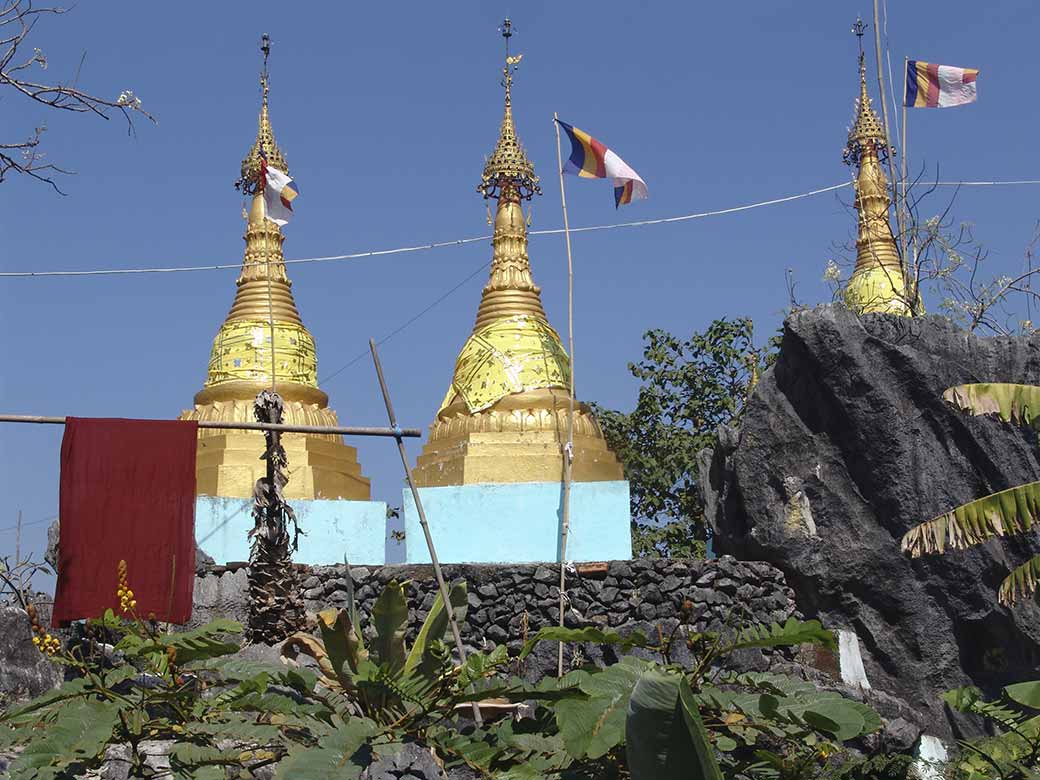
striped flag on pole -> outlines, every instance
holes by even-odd
[[[585,178],[609,178],[613,180],[616,207],[630,203],[634,199],[647,199],[647,187],[639,175],[613,151],[584,131],[557,119],[557,123],[564,131],[571,143],[572,149],[571,154],[564,164],[562,172]]]
[[[911,60],[907,60],[907,66],[904,105],[911,108],[930,107],[951,107],[975,102],[977,98],[976,80],[979,73],[978,69],[963,68]]]

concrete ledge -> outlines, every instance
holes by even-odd
[[[292,556],[295,562],[313,565],[342,564],[345,555],[352,564],[381,565],[385,563],[386,503],[373,501],[324,500],[292,499],[290,503],[305,534],[300,537],[298,551]],[[248,533],[252,526],[252,499],[206,496],[198,496],[196,501],[195,528],[197,545],[219,564],[250,559]]]
[[[444,563],[517,563],[558,561],[560,557],[560,537],[562,518],[562,485],[558,482],[486,484],[420,488],[419,492],[431,530],[439,559]],[[626,560],[632,558],[630,524],[629,486],[627,481],[573,482],[571,497],[571,515],[566,558],[572,562]],[[406,489],[403,496],[406,563],[430,563],[430,558],[411,492]]]

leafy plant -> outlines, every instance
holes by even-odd
[[[381,723],[400,723],[406,719],[426,716],[433,709],[455,703],[449,700],[459,693],[460,680],[465,685],[486,677],[508,660],[505,647],[501,646],[491,655],[473,654],[462,667],[454,667],[449,649],[443,640],[449,624],[449,616],[439,592],[411,648],[407,647],[405,636],[408,608],[403,584],[391,580],[384,589],[371,610],[375,635],[370,645],[366,646],[352,590],[348,590],[348,608],[323,610],[317,614],[322,640],[301,632],[288,638],[282,646],[282,656],[293,661],[302,653],[318,662],[322,685],[353,698],[361,714]],[[467,603],[467,589],[463,581],[451,585],[449,598],[459,620],[464,619]]]
[[[794,646],[809,642],[833,648],[836,640],[817,621],[788,620],[784,625],[752,626],[724,633],[688,631],[682,635],[694,659],[688,668],[629,655],[606,669],[584,669],[570,674],[567,695],[550,704],[564,750],[573,761],[624,760],[633,779],[681,777],[714,778],[790,778],[815,776],[840,751],[842,743],[879,730],[882,721],[868,706],[783,675],[726,673],[721,662],[737,651],[755,648]],[[593,628],[572,629],[544,628],[523,648],[522,655],[530,652],[537,641],[595,642],[655,650],[666,660],[676,636],[665,638],[655,647],[640,633],[627,637]]]
[[[957,779],[982,780],[986,778],[999,778],[1003,780],[1026,780],[1040,777],[1040,687],[1040,681],[1030,681],[1004,687],[1000,698],[992,701],[985,700],[978,688],[966,687],[950,691],[943,695],[944,701],[955,710],[979,715],[992,725],[996,732],[995,736],[969,741],[961,741],[962,754],[956,765]]]
[[[1040,482],[1031,482],[989,495],[955,508],[908,531],[902,538],[901,549],[916,558],[924,554],[943,553],[947,548],[964,549],[999,536],[1027,533],[1040,518]],[[962,411],[975,415],[995,414],[1005,421],[1040,428],[1040,386],[992,383],[959,385],[948,389],[943,394],[944,399]],[[1040,554],[1012,571],[999,588],[999,601],[1008,606],[1013,606],[1017,599],[1034,596],[1040,576]]]
[[[692,469],[699,451],[712,445],[718,427],[738,417],[766,360],[762,350],[754,346],[752,321],[748,318],[714,320],[703,333],[695,333],[686,341],[659,329],[645,332],[642,361],[628,364],[630,373],[642,382],[636,407],[628,413],[596,407],[597,417],[610,447],[620,459],[630,484],[633,524],[633,547],[638,556],[703,557],[707,535],[696,474]]]

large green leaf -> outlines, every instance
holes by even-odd
[[[118,709],[112,702],[92,700],[78,700],[62,707],[58,712],[56,719],[31,742],[10,766],[10,777],[14,780],[26,780],[37,776],[38,771],[45,775],[74,763],[89,761],[100,755],[112,737],[113,728],[118,719]]]
[[[360,662],[367,656],[363,643],[360,626],[354,623],[349,610],[326,609],[317,614],[318,623],[322,636],[324,647],[335,674],[341,685],[346,689],[351,688],[351,676],[357,673]]]
[[[525,643],[519,655],[521,660],[527,657],[538,643],[542,641],[558,641],[565,642],[605,644],[617,646],[621,652],[626,652],[634,647],[646,647],[650,645],[648,638],[640,631],[636,631],[623,635],[616,631],[599,629],[594,627],[574,628],[568,628],[560,626],[548,626],[541,629]]]
[[[640,676],[632,692],[627,709],[625,740],[629,768],[634,780],[723,780],[696,704],[687,682],[679,674],[650,669]]]
[[[947,547],[954,549],[963,549],[986,541],[997,536],[1022,533],[1030,529],[1040,516],[1040,482],[1031,482],[989,495],[958,507],[910,530],[902,538],[901,549],[916,558],[924,554],[943,553]]]
[[[1014,606],[1018,598],[1028,598],[1035,595],[1040,577],[1040,554],[1015,569],[1003,580],[997,595],[1001,603],[1010,607]]]
[[[1035,710],[1040,710],[1040,680],[1035,680],[1011,685],[1004,688],[1004,693],[1012,700],[1016,703]]]
[[[961,385],[949,388],[943,394],[944,399],[962,411],[975,415],[997,414],[1005,421],[1040,428],[1040,386],[1008,383],[977,383]]]
[[[816,643],[832,649],[836,648],[837,643],[833,633],[823,628],[818,620],[800,621],[792,617],[782,625],[775,623],[768,625],[754,625],[740,631],[734,641],[729,645],[728,650],[785,646],[794,646],[806,643]]]
[[[449,626],[449,613],[445,608],[439,591],[431,608],[418,634],[404,665],[404,671],[408,673],[420,666],[429,649],[431,641],[442,641]],[[463,579],[451,584],[449,595],[449,599],[457,620],[464,620],[466,608],[468,607],[467,586]]]
[[[226,634],[240,634],[243,629],[242,625],[234,620],[218,619],[190,631],[167,634],[159,637],[159,643],[164,646],[176,648],[176,663],[181,664],[233,654],[240,649],[240,643],[226,640]]]
[[[372,660],[380,666],[386,666],[392,674],[402,669],[406,661],[405,626],[408,616],[408,605],[402,585],[395,580],[390,580],[372,608],[371,619],[376,631],[376,636],[371,647]]]
[[[652,665],[648,661],[627,655],[618,663],[584,678],[579,686],[586,695],[585,699],[568,698],[560,701],[555,706],[556,717],[567,752],[574,758],[596,758],[601,757],[624,740],[626,716],[629,699],[640,676]]]
[[[279,763],[276,774],[277,780],[356,780],[363,769],[362,763],[350,760],[377,732],[378,728],[374,722],[364,718],[354,717],[334,733],[321,739],[317,747],[299,747],[294,749]]]

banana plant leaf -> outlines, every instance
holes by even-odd
[[[978,383],[961,385],[949,388],[943,394],[944,399],[962,411],[975,415],[995,414],[1005,421],[1040,429],[1040,386],[1004,383]]]
[[[1010,607],[1014,606],[1018,598],[1030,598],[1036,593],[1038,581],[1040,577],[1040,554],[1022,565],[1014,569],[1002,583],[999,590],[998,597],[1001,603]]]
[[[1030,529],[1040,516],[1040,482],[1031,482],[989,495],[958,507],[910,530],[902,538],[901,549],[916,558],[924,554],[943,553],[947,548],[962,549],[984,542],[994,537],[1022,533]]]
[[[404,671],[407,675],[422,664],[432,642],[442,641],[449,626],[449,613],[445,608],[439,591],[431,608],[405,661]],[[450,584],[449,599],[457,620],[463,621],[468,606],[467,585],[463,579]]]
[[[724,780],[716,760],[694,696],[686,680],[675,674],[649,669],[640,676],[628,702],[625,727],[626,754],[633,780]]]

